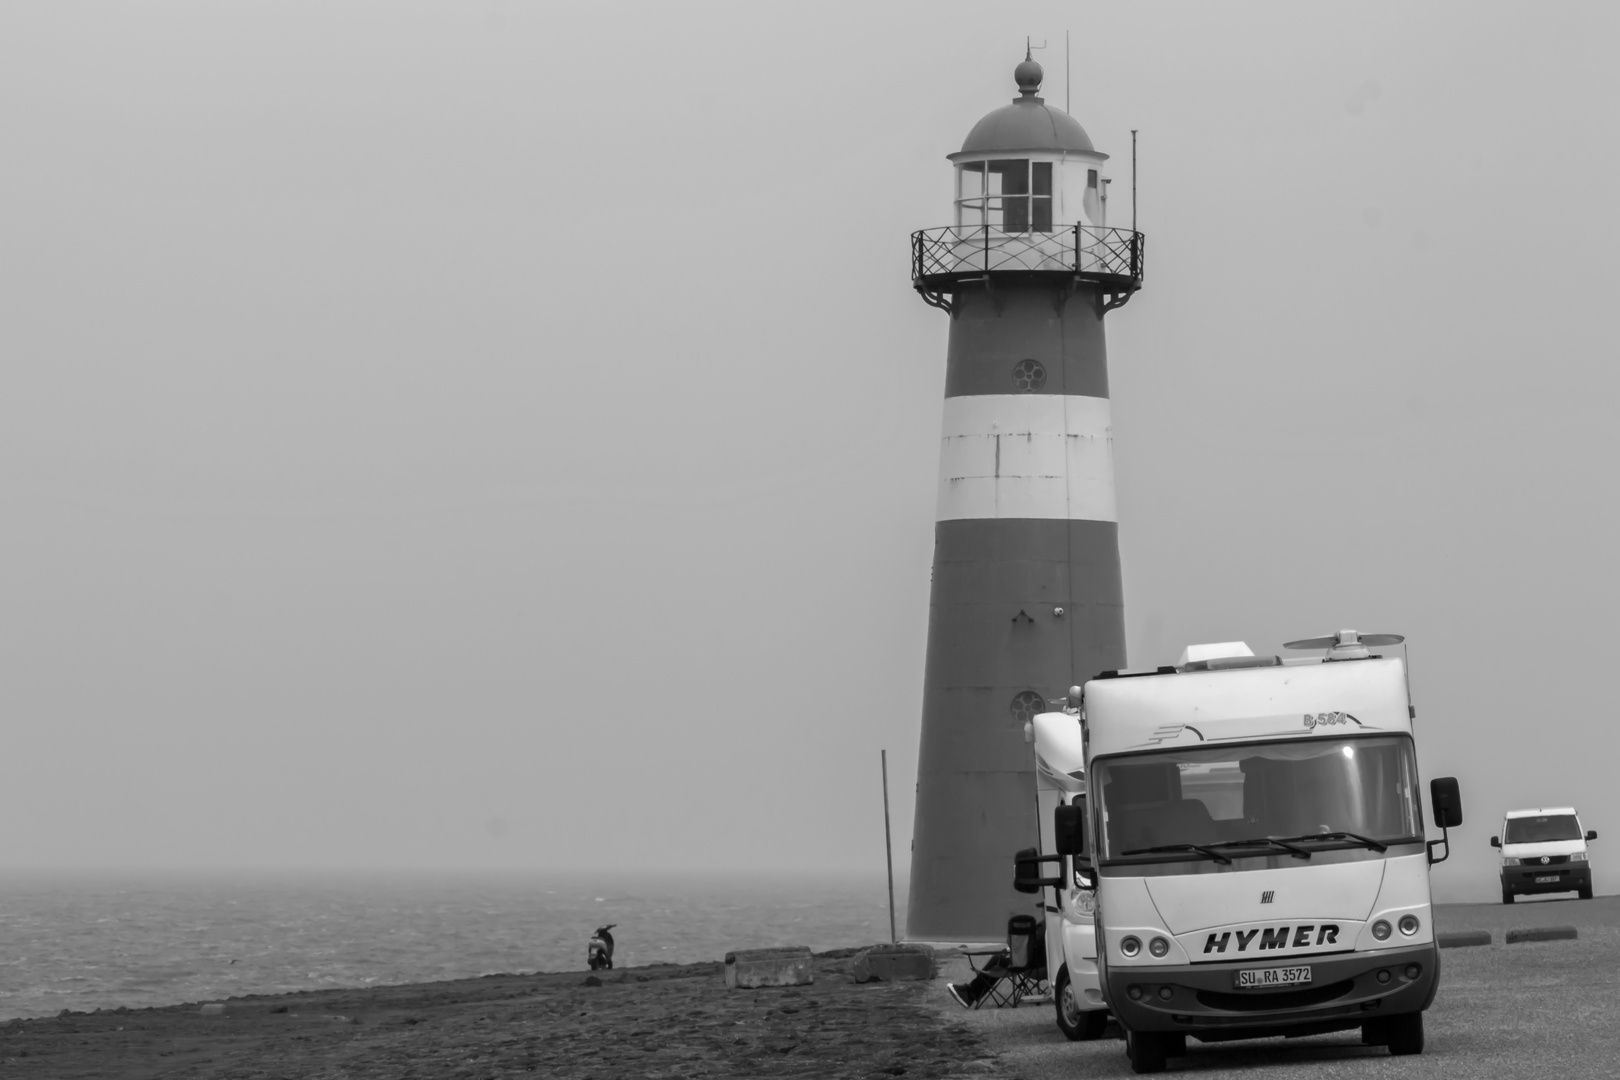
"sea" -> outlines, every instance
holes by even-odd
[[[498,973],[586,970],[586,945],[595,927],[614,923],[616,967],[720,960],[728,950],[803,944],[817,951],[890,941],[889,895],[884,877],[820,876],[357,876],[35,875],[0,877],[0,1020],[82,1011],[222,1000],[233,996],[454,979]],[[904,929],[904,896],[897,896],[899,928]]]

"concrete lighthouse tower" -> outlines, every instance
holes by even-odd
[[[1024,740],[1024,723],[1072,684],[1126,663],[1104,313],[1125,303],[1141,285],[1143,242],[1138,232],[1108,227],[1105,161],[1079,123],[1038,96],[1043,69],[1028,56],[1014,71],[1020,96],[978,121],[951,160],[955,171],[955,224],[913,234],[913,287],[950,317],[935,542],[907,932],[912,940],[988,942],[1004,939],[1008,916],[1029,912],[1029,898],[1011,889],[1014,851],[1037,843],[1032,751]]]

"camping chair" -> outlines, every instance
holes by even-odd
[[[1030,915],[1017,915],[1008,920],[1007,947],[998,950],[965,953],[975,974],[974,984],[978,991],[971,1001],[963,1001],[971,1008],[979,1008],[988,1003],[998,1007],[1015,1007],[1026,997],[1050,997],[1045,958],[1044,927]]]

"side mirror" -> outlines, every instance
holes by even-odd
[[[1586,833],[1585,839],[1590,841],[1597,839],[1598,835],[1595,830],[1588,830]]]
[[[1490,846],[1494,848],[1500,848],[1501,844],[1498,836],[1493,835],[1490,839]]]
[[[1057,861],[1061,862],[1061,855],[1042,856],[1035,847],[1020,849],[1015,855],[1015,875],[1013,885],[1014,889],[1022,893],[1036,893],[1046,887],[1061,887],[1063,883],[1061,877],[1042,877],[1040,866],[1041,862]]]
[[[1077,797],[1072,803],[1056,807],[1054,813],[1054,833],[1056,850],[1060,855],[1085,856],[1085,817],[1083,797]]]
[[[1459,783],[1455,777],[1440,777],[1431,780],[1431,799],[1435,825],[1443,829],[1460,826],[1463,822],[1463,817]]]

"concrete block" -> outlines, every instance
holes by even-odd
[[[921,945],[874,945],[857,953],[850,968],[851,980],[857,983],[876,981],[922,981],[934,979],[938,974],[938,964],[930,950]]]
[[[740,950],[726,953],[724,964],[724,984],[728,989],[804,985],[814,982],[812,958],[809,947],[787,947],[768,949]]]
[[[1506,942],[1510,944],[1522,942],[1532,942],[1571,939],[1577,939],[1576,927],[1568,926],[1512,928],[1506,931]]]
[[[1491,933],[1487,930],[1472,930],[1466,931],[1441,932],[1436,935],[1438,946],[1442,948],[1477,946],[1489,946],[1492,942]]]

